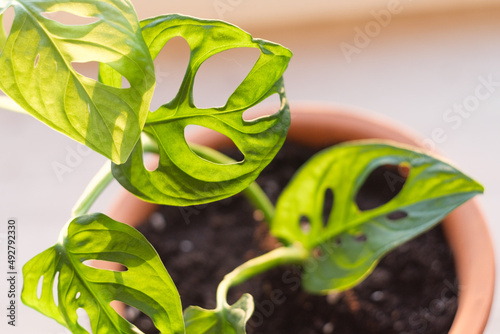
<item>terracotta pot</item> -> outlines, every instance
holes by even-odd
[[[483,332],[488,320],[494,292],[495,273],[493,248],[485,220],[476,201],[471,200],[458,208],[445,219],[443,226],[448,242],[454,254],[459,285],[459,303],[457,313],[449,334],[479,334]],[[423,148],[423,139],[407,129],[392,122],[362,111],[343,106],[337,106],[307,103],[292,105],[292,123],[287,139],[313,146],[324,146],[341,141],[376,138],[387,139]],[[112,218],[135,226],[143,221],[156,209],[156,205],[143,202],[128,193],[123,193],[109,213]],[[197,132],[189,140],[218,148],[227,144],[227,138],[220,136],[208,136],[207,133]]]

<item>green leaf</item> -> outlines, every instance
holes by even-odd
[[[228,305],[222,309],[218,310],[207,310],[199,307],[191,306],[186,309],[184,313],[184,317],[186,325],[186,334],[246,334],[246,324],[253,313],[254,307],[253,297],[248,294],[244,294],[236,303],[230,306]]]
[[[148,115],[147,123],[144,130],[159,146],[159,168],[152,173],[143,167],[143,149],[139,143],[126,164],[113,166],[113,175],[125,188],[146,201],[171,205],[190,205],[209,202],[228,197],[245,189],[272,159],[284,142],[290,121],[288,106],[281,77],[291,57],[290,51],[281,46],[265,41],[252,38],[249,34],[234,26],[223,22],[196,19],[177,15],[170,15],[143,21],[143,35],[154,59],[167,42],[174,37],[182,36],[190,46],[191,54],[188,67],[178,93],[174,99]],[[196,108],[193,101],[193,85],[196,74],[202,63],[217,53],[234,48],[257,48],[262,52],[256,63],[242,83],[237,87],[223,107],[203,109]],[[184,134],[185,127],[191,124],[206,127],[224,134],[232,140],[245,157],[244,161],[230,164],[219,164],[204,159],[193,152],[186,142]],[[281,99],[280,111],[273,115],[252,121],[242,120],[244,111],[274,94],[278,94]],[[119,81],[109,71],[101,74],[102,80],[110,85]]]
[[[176,288],[155,250],[141,234],[132,227],[115,221],[101,214],[94,214],[78,217],[70,223],[65,234],[60,242],[29,261],[23,268],[24,284],[22,300],[25,304],[54,319],[75,333],[88,333],[77,322],[77,309],[82,308],[89,314],[93,333],[139,333],[138,329],[124,319],[110,307],[110,303],[116,300],[135,307],[151,317],[157,328],[163,333],[184,333],[181,302]],[[121,264],[126,267],[126,271],[114,271],[94,268],[83,264],[88,260],[102,260]],[[36,296],[39,280],[43,280],[40,299]],[[54,300],[53,285],[57,284],[57,305]],[[54,282],[58,273],[58,281]]]
[[[384,143],[361,142],[341,145],[325,150],[314,157],[296,174],[278,201],[276,215],[271,226],[271,233],[289,243],[300,242],[311,252],[310,260],[306,261],[303,282],[304,287],[311,292],[321,293],[333,290],[342,290],[352,287],[369,274],[383,255],[392,249],[434,226],[454,209],[475,195],[483,191],[483,187],[450,165],[431,156],[401,147],[397,147]],[[402,190],[389,202],[373,209],[361,211],[355,201],[356,195],[370,173],[378,167],[387,165],[410,166],[410,171]],[[325,225],[323,220],[324,198],[329,188],[333,193],[333,207]],[[306,217],[311,227],[308,231],[301,228],[301,221]],[[390,184],[394,185],[398,176],[384,175]]]
[[[154,65],[144,42],[134,9],[128,0],[108,0],[44,1],[14,0],[0,2],[0,14],[12,5],[15,10],[15,18],[8,38],[0,56],[0,88],[23,108],[39,120],[79,142],[86,145],[117,163],[125,162],[136,144],[145,123],[154,87]],[[71,63],[83,63],[98,62],[106,64],[123,75],[130,84],[130,88],[113,87],[100,83],[77,72]],[[77,16],[98,18],[96,22],[84,25],[66,25],[46,17],[42,13],[53,13],[66,12]]]

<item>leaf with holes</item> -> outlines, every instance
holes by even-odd
[[[8,38],[0,56],[0,88],[23,108],[39,120],[118,163],[125,162],[136,144],[145,123],[154,87],[154,65],[144,42],[133,6],[126,0],[111,0],[41,1],[13,0],[0,2],[0,14],[12,5],[15,10],[15,18]],[[77,63],[99,62],[106,64],[123,75],[130,84],[130,88],[113,87],[104,85],[77,72],[74,67]],[[67,25],[54,20],[65,13],[98,20],[89,24]],[[47,18],[50,13],[58,14],[53,19]]]
[[[113,301],[119,301],[137,308],[152,318],[155,325],[162,333],[185,333],[180,298],[174,284],[153,247],[149,243],[140,233],[130,226],[115,221],[101,214],[93,214],[77,218],[68,225],[66,233],[57,244],[29,261],[23,268],[24,284],[22,299],[25,304],[54,319],[75,333],[87,333],[78,323],[77,310],[81,308],[87,312],[90,318],[93,333],[139,333],[137,329],[120,316],[109,304]],[[115,271],[93,268],[83,263],[90,260],[98,260],[116,263],[125,266],[125,271]],[[53,290],[53,285],[57,285],[57,305]],[[37,296],[37,287],[41,280],[41,295]]]
[[[483,187],[450,165],[426,154],[383,143],[360,142],[340,145],[323,151],[314,157],[298,172],[279,198],[275,216],[271,225],[271,232],[288,243],[301,242],[312,254],[306,263],[303,278],[303,286],[311,292],[322,293],[334,290],[342,290],[352,287],[369,274],[382,256],[390,250],[434,226],[455,208],[482,191]],[[381,176],[396,193],[398,182],[405,182],[401,189],[388,202],[367,210],[361,210],[355,200],[366,179],[378,166],[399,166],[407,175],[399,175],[389,169]],[[332,210],[325,214],[324,197],[333,197]]]
[[[227,305],[221,309],[212,310],[208,310],[193,306],[188,307],[184,313],[184,317],[186,325],[186,334],[242,334],[246,333],[246,324],[253,313],[254,307],[253,297],[248,294],[244,294],[234,305]]]
[[[288,106],[281,77],[291,57],[290,51],[283,47],[263,40],[254,39],[247,33],[232,25],[217,21],[202,20],[176,15],[170,15],[142,21],[143,35],[154,59],[170,39],[179,36],[185,38],[191,49],[191,53],[188,68],[178,93],[172,101],[168,101],[156,111],[149,113],[144,131],[158,143],[159,151],[159,167],[151,172],[144,168],[141,144],[137,145],[129,160],[123,165],[113,165],[113,175],[125,188],[146,201],[171,205],[189,205],[209,202],[228,197],[245,189],[272,159],[284,142],[290,121]],[[193,85],[196,74],[202,63],[217,53],[234,48],[255,48],[261,50],[261,55],[247,76],[231,95],[223,107],[203,109],[196,108],[193,101]],[[185,127],[192,124],[202,126],[219,132],[230,138],[244,155],[244,161],[228,164],[218,164],[199,157],[189,148],[184,135]],[[274,94],[278,94],[281,99],[281,108],[276,114],[251,121],[244,121],[243,116],[244,111]],[[119,77],[110,68],[103,68],[100,78],[106,84],[111,85],[120,83]]]

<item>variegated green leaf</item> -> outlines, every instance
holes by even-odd
[[[50,0],[12,0],[0,2],[0,15],[11,5],[15,11],[15,18],[8,38],[4,45],[0,35],[0,88],[20,106],[42,122],[97,151],[117,163],[126,161],[137,142],[145,123],[155,81],[153,63],[142,36],[140,27],[133,7],[128,0],[78,0],[72,1]],[[131,85],[127,88],[115,87],[102,84],[77,72],[74,63],[98,62],[106,64],[123,75]],[[80,25],[67,25],[47,17],[44,13],[56,13],[61,16],[63,12],[83,17],[94,18],[98,21]]]
[[[310,259],[306,262],[303,278],[303,284],[307,290],[319,293],[350,288],[369,274],[382,256],[390,250],[427,230],[436,224],[455,208],[483,190],[482,186],[450,165],[431,156],[405,148],[382,143],[363,142],[339,145],[321,152],[310,160],[296,175],[279,199],[275,217],[271,225],[271,233],[289,243],[299,242],[311,252]],[[409,174],[400,192],[389,202],[375,208],[361,211],[355,200],[356,196],[369,174],[377,168],[384,165],[392,165],[410,168]],[[325,195],[329,191],[333,192],[333,207],[325,223],[323,216]],[[395,182],[395,176],[388,175],[387,182]],[[301,228],[301,221],[309,223],[307,229]]]
[[[119,301],[132,306],[147,314],[162,333],[184,334],[184,326],[180,298],[176,288],[155,250],[139,232],[130,226],[115,221],[101,214],[95,214],[78,217],[68,225],[66,232],[57,244],[30,260],[23,268],[24,284],[22,299],[25,304],[54,319],[75,333],[88,333],[78,322],[77,310],[83,308],[89,316],[93,334],[126,333],[141,333],[138,329],[123,318],[109,305],[113,301]],[[125,267],[125,271],[116,271],[94,268],[83,263],[89,260],[101,260],[120,264]],[[41,295],[37,297],[37,288],[41,281]],[[57,292],[55,297],[53,290],[54,285]]]
[[[290,51],[278,45],[265,41],[252,38],[249,34],[234,26],[220,21],[202,20],[176,15],[170,15],[147,20],[142,23],[144,37],[154,59],[167,42],[177,36],[183,37],[190,46],[191,52],[188,68],[178,93],[172,101],[168,101],[156,111],[149,113],[145,130],[158,144],[160,160],[158,170],[150,172],[143,166],[143,149],[139,143],[130,158],[125,164],[113,166],[113,175],[127,189],[144,200],[161,204],[178,205],[188,205],[213,201],[230,196],[243,190],[251,183],[276,154],[284,141],[289,126],[290,118],[281,77],[291,57]],[[223,107],[200,109],[193,104],[193,87],[196,74],[202,63],[217,53],[234,48],[255,48],[261,51],[261,55],[247,76],[231,95]],[[199,125],[217,131],[232,139],[244,156],[244,161],[230,164],[218,164],[199,157],[189,147],[184,136],[186,125]],[[281,99],[281,108],[276,114],[252,121],[244,121],[243,112],[274,94],[278,94]],[[119,82],[118,76],[108,69],[101,73],[102,82],[111,85]]]
[[[198,307],[192,306],[188,307],[184,313],[184,315],[186,326],[186,334],[246,334],[246,325],[252,314],[254,309],[253,297],[248,294],[244,294],[234,305],[228,305],[224,308],[216,310],[208,310]]]

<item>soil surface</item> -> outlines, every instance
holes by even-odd
[[[255,298],[256,309],[246,329],[249,334],[319,334],[422,333],[448,333],[457,308],[457,283],[452,255],[439,226],[387,254],[371,275],[356,287],[343,293],[324,296],[309,295],[300,288],[300,268],[291,266],[277,268],[254,278],[230,290],[229,302],[233,303],[244,293],[248,292]],[[238,195],[231,198],[207,205],[183,208],[163,207],[150,218],[140,229],[156,248],[178,288],[184,308],[193,305],[209,308],[215,308],[215,295],[218,284],[225,275],[244,262],[277,246],[277,241],[269,235],[261,214],[253,209],[243,196]],[[274,202],[282,188],[286,185],[296,169],[314,153],[311,149],[286,144],[272,163],[264,171],[257,181]],[[128,309],[128,317],[145,333],[158,333],[150,318],[133,309]],[[355,199],[367,203],[383,203],[391,198],[370,200],[373,192],[366,191]],[[381,178],[374,173],[375,180],[368,181],[385,196],[395,196],[382,189]],[[404,171],[398,176],[404,180]]]

